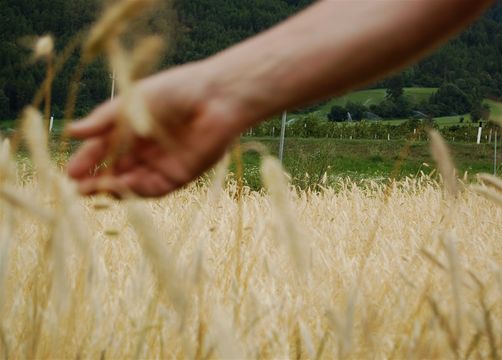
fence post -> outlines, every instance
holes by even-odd
[[[285,134],[286,130],[287,112],[288,111],[284,111],[282,117],[281,133],[280,138],[279,158],[282,164],[283,161],[284,151]]]
[[[52,132],[54,119],[54,115],[53,114],[50,118],[49,128],[49,132]]]
[[[111,76],[112,81],[111,94],[111,100],[114,100],[115,95],[115,91],[116,73],[115,69],[114,67]]]

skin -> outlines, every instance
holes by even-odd
[[[93,111],[90,116],[69,126],[66,131],[73,137],[86,140],[68,164],[68,174],[78,182],[80,192],[85,195],[100,192],[120,193],[127,190],[144,197],[157,197],[165,195],[192,181],[215,163],[242,132],[266,118],[288,108],[292,108],[330,96],[340,94],[369,83],[409,64],[438,46],[477,18],[494,1],[486,0],[326,0],[318,2],[299,14],[274,28],[205,60],[164,71],[139,82],[137,86],[157,125],[156,134],[169,135],[168,147],[159,137],[141,138],[130,132],[120,131],[121,141],[129,144],[105,170],[93,171],[108,158],[114,147],[122,98],[105,103]]]

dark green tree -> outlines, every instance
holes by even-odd
[[[404,82],[403,75],[399,74],[399,75],[394,76],[385,81],[386,91],[386,98],[394,102],[398,101],[404,94]]]
[[[364,116],[364,113],[368,111],[368,109],[363,105],[358,103],[352,102],[348,102],[346,105],[347,112],[350,113],[351,116],[353,120],[358,121],[362,120]]]
[[[387,99],[377,114],[384,117],[408,113],[408,107],[400,99],[407,99],[403,94],[403,88],[412,86],[429,87],[442,87],[451,82],[467,96],[472,105],[488,96],[502,98],[502,5],[499,1],[479,21],[434,54],[398,75],[374,85],[387,89]],[[313,2],[309,0],[176,0],[174,11],[159,11],[152,21],[146,23],[148,29],[168,35],[170,51],[162,65],[176,65],[204,58],[272,26]],[[30,63],[30,54],[24,45],[28,37],[50,33],[55,36],[57,50],[61,51],[65,44],[79,32],[89,26],[100,13],[102,4],[112,1],[90,0],[0,0],[0,79],[3,83],[4,96],[3,105],[7,100],[8,108],[6,112],[8,117],[16,116],[31,98],[45,76],[43,66]],[[78,103],[79,111],[84,113],[108,97],[110,81],[106,64],[102,60],[90,66],[84,77]],[[77,51],[58,75],[54,84],[54,105],[60,109],[64,108],[70,79],[79,56]],[[458,105],[463,102],[463,98],[452,108],[451,98],[447,104],[440,100],[429,107],[434,111],[459,113],[466,108]]]
[[[346,121],[347,119],[347,112],[348,112],[346,108],[339,105],[334,105],[331,109],[329,115],[328,113],[328,118],[330,121],[339,122]]]
[[[470,112],[473,105],[472,106],[471,97],[463,91],[453,83],[446,83],[440,87],[436,93],[430,98],[430,109],[435,116],[461,115]]]
[[[471,120],[473,122],[477,122],[481,120],[485,120],[485,121],[489,120],[490,116],[490,112],[491,110],[489,106],[480,102],[479,102],[475,104],[474,104],[470,112]]]
[[[10,117],[9,108],[9,99],[5,94],[4,90],[1,87],[0,89],[0,120],[4,119],[8,119]]]

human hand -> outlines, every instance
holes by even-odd
[[[67,133],[72,137],[85,140],[82,146],[70,160],[68,166],[68,174],[78,182],[79,191],[85,195],[103,192],[119,195],[125,191],[130,191],[142,197],[158,197],[168,194],[195,179],[217,161],[233,141],[246,126],[244,119],[249,112],[244,109],[234,96],[224,93],[214,80],[215,72],[209,66],[196,63],[163,72],[141,81],[137,86],[156,124],[155,128],[157,132],[154,136],[141,138],[131,131],[118,133],[118,121],[122,98],[101,105],[85,119],[67,126]],[[107,160],[112,152],[117,140],[126,143],[110,164],[102,166]],[[160,141],[164,136],[167,140],[167,146]]]

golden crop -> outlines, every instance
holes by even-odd
[[[264,154],[261,173],[268,191],[253,192],[227,175],[228,157],[217,167],[212,182],[200,181],[164,199],[147,201],[132,198],[119,202],[103,197],[79,198],[73,186],[49,157],[43,117],[37,109],[45,101],[45,118],[49,113],[50,85],[62,62],[50,60],[47,77],[33,104],[24,111],[22,132],[31,153],[34,174],[23,163],[12,161],[10,140],[2,140],[0,148],[0,357],[5,358],[49,359],[92,358],[284,359],[497,358],[502,354],[502,221],[502,187],[500,179],[484,175],[479,178],[484,185],[468,186],[458,180],[446,146],[438,134],[431,133],[432,149],[445,184],[445,192],[436,178],[424,175],[395,182],[356,184],[348,180],[339,180],[337,189],[299,190],[289,186],[278,161]],[[154,62],[141,52],[159,53],[159,40],[153,37],[139,45],[140,52],[122,49],[119,37],[141,6],[155,4],[149,0],[122,0],[110,7],[84,44],[85,58],[73,77],[77,85],[85,63],[100,53],[106,53],[117,74],[120,90],[136,102],[133,110],[125,108],[119,124],[148,135],[155,125],[141,99],[133,90],[139,69]],[[71,119],[78,86],[74,85],[69,92],[67,119]],[[45,59],[53,59],[41,42]]]
[[[371,184],[363,188],[344,181],[339,192],[329,188],[319,192],[287,190],[277,196],[245,189],[239,201],[237,185],[231,181],[224,191],[196,184],[163,200],[115,202],[105,198],[72,199],[71,186],[61,179],[59,198],[51,197],[36,179],[21,187],[3,186],[1,206],[1,349],[4,357],[15,358],[380,358],[414,358],[497,357],[501,350],[502,273],[500,267],[501,208],[467,189],[455,199],[448,199],[432,179],[424,177],[393,184],[388,192],[383,185]],[[277,212],[288,206],[289,220]],[[238,218],[240,201],[243,219]],[[288,205],[278,203],[278,196]]]

